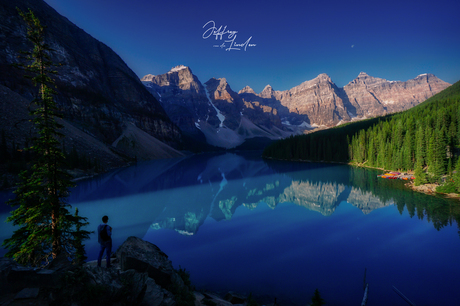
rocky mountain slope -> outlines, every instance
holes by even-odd
[[[423,74],[405,82],[397,81],[388,81],[383,79],[372,77],[363,72],[361,72],[356,79],[346,85],[343,89],[349,101],[352,106],[350,110],[353,116],[364,117],[372,117],[402,111],[412,107],[424,101],[435,94],[451,85],[430,74]]]
[[[322,74],[289,90],[276,92],[269,84],[258,95],[248,85],[237,93],[233,91],[225,78],[216,79],[212,78],[202,85],[197,76],[193,75],[190,68],[180,65],[161,75],[146,75],[141,80],[153,95],[159,99],[166,112],[179,127],[194,137],[218,147],[231,148],[256,137],[263,137],[273,139],[284,137],[320,127],[331,127],[345,122],[379,116],[404,110],[416,105],[451,85],[430,74],[424,74],[405,82],[393,81],[372,77],[363,72],[354,80],[342,88],[337,87],[328,75]]]
[[[180,147],[182,139],[181,131],[168,117],[160,104],[145,88],[134,73],[117,54],[104,44],[95,39],[62,16],[42,0],[22,0],[14,1],[0,0],[0,84],[19,94],[28,101],[32,100],[37,91],[31,83],[23,78],[23,72],[10,65],[19,61],[17,56],[21,50],[30,50],[31,45],[26,38],[26,27],[16,8],[26,11],[30,8],[46,28],[45,41],[56,51],[51,54],[52,61],[61,65],[56,67],[58,74],[54,77],[58,93],[55,99],[67,122],[81,133],[93,139],[110,150],[131,157],[154,158],[156,148],[151,146],[146,150],[134,152],[125,146],[115,148],[120,142],[115,142],[127,130],[133,127],[148,134],[150,138],[163,142],[165,146]],[[68,146],[76,145],[80,149],[79,144],[72,142],[73,137],[68,137]],[[168,156],[178,156],[178,152],[168,149]],[[136,138],[130,137],[131,146],[136,146]],[[13,139],[13,134],[7,133],[7,139]],[[10,119],[11,113],[1,113]],[[28,120],[27,116],[17,120]],[[104,154],[101,159],[107,158]]]
[[[268,84],[260,94],[249,93],[250,91],[247,87],[239,92],[240,96],[245,96],[248,101],[259,101],[263,104],[276,108],[285,123],[296,124],[304,122],[313,127],[322,126],[331,127],[344,122],[379,116],[404,110],[414,106],[446,88],[451,85],[430,74],[424,74],[406,82],[396,81],[388,81],[384,79],[372,77],[361,71],[357,78],[342,88],[337,87],[328,75],[322,73],[314,79],[303,83],[287,91],[276,91]]]
[[[5,86],[0,85],[0,131],[4,132],[6,137],[10,139],[7,144],[15,143],[16,146],[23,147],[34,133],[34,127],[29,120],[28,108],[30,101]],[[101,162],[103,167],[107,169],[123,166],[127,163],[118,153],[117,149],[107,145],[89,134],[84,132],[72,125],[68,120],[64,119],[58,121],[65,127],[60,131],[65,137],[65,150],[70,151],[74,146],[79,149],[79,152],[83,155],[91,158],[98,157]]]
[[[224,78],[220,79],[212,78],[205,83],[206,89],[189,67],[180,65],[161,75],[146,75],[141,80],[146,87],[161,103],[169,117],[189,136],[217,147],[231,148],[241,144],[247,139],[258,137],[263,137],[271,139],[277,139],[288,136],[292,133],[284,129],[276,109],[266,105],[262,105],[259,101],[244,101],[230,86]]]
[[[183,132],[202,143],[206,143],[206,139],[197,127],[196,122],[202,121],[207,122],[210,126],[217,127],[220,123],[215,108],[211,107],[204,88],[201,83],[188,67],[183,66],[179,66],[172,69],[168,73],[156,76],[152,75],[146,75],[141,80],[148,90],[159,100],[166,112],[173,122],[177,124]]]

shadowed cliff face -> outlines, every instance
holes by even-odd
[[[230,87],[225,78],[218,79],[212,78],[205,83],[208,92],[211,100],[214,105],[219,109],[225,118],[222,124],[233,130],[237,129],[239,127],[241,119],[241,114],[243,103],[241,99]]]
[[[16,8],[26,11],[30,8],[46,28],[46,41],[54,51],[51,55],[52,62],[61,64],[56,67],[58,74],[54,77],[58,93],[55,99],[65,118],[75,126],[102,142],[110,144],[121,135],[129,121],[152,136],[170,145],[177,146],[181,143],[181,133],[178,127],[172,123],[159,103],[145,88],[134,73],[117,54],[104,44],[90,36],[41,0],[22,0],[14,1],[0,0],[0,9],[0,83],[31,101],[37,91],[32,84],[23,78],[22,72],[10,65],[19,61],[17,56],[21,50],[30,50],[31,46],[26,38],[26,27]]]
[[[264,137],[270,139],[277,139],[291,135],[293,131],[287,131],[282,125],[277,109],[262,104],[258,101],[247,101],[232,90],[225,78],[217,79],[213,78],[207,81],[204,87],[188,66],[179,65],[173,68],[167,73],[159,75],[146,75],[141,80],[148,90],[158,99],[168,115],[185,133],[199,141],[204,137],[207,143],[218,147],[231,148],[239,145],[248,139],[256,137]]]
[[[203,121],[216,129],[220,124],[216,110],[211,106],[204,88],[202,84],[189,68],[181,65],[174,68],[167,73],[160,75],[146,75],[141,80],[148,90],[152,94],[158,99],[171,119],[184,131],[194,134],[200,133],[195,123]]]

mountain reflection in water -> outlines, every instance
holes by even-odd
[[[317,163],[290,163],[260,159],[258,153],[246,153],[244,156],[230,153],[219,155],[202,154],[180,159],[159,160],[141,163],[136,166],[120,169],[105,175],[81,182],[71,193],[70,202],[74,204],[123,197],[137,197],[141,194],[159,192],[159,196],[152,194],[146,222],[156,228],[167,228],[176,230],[184,234],[194,234],[207,217],[211,217],[217,221],[230,220],[237,207],[242,206],[253,209],[263,202],[272,208],[283,202],[293,203],[326,216],[332,215],[341,202],[348,202],[366,214],[376,209],[395,204],[401,212],[406,205],[412,217],[417,209],[418,218],[435,219],[434,224],[437,229],[452,223],[453,219],[460,220],[460,208],[451,207],[455,202],[412,192],[404,189],[401,181],[390,181],[377,178],[379,172],[345,165]],[[186,191],[168,193],[165,197],[161,192],[166,190],[184,188]],[[440,209],[450,202],[449,209]],[[140,203],[132,203],[138,207]],[[137,208],[132,212],[137,214]]]
[[[460,297],[456,291],[460,266],[453,258],[460,250],[460,245],[455,226],[460,220],[460,207],[459,202],[412,192],[403,187],[403,182],[376,178],[379,172],[337,164],[301,163],[261,160],[259,152],[247,153],[204,154],[178,159],[156,160],[117,170],[88,180],[80,181],[72,191],[69,201],[90,223],[90,230],[95,229],[103,215],[109,215],[109,224],[114,227],[114,245],[119,246],[128,236],[137,236],[156,244],[168,255],[176,268],[180,265],[190,271],[192,280],[198,287],[214,290],[233,290],[256,295],[276,295],[281,303],[307,304],[317,287],[329,305],[360,304],[363,295],[362,286],[363,271],[367,266],[370,289],[369,305],[405,305],[391,289],[394,284],[416,303],[431,305],[442,295],[444,304],[458,304]],[[94,260],[99,249],[95,234],[85,244],[89,259]],[[0,240],[11,236],[12,226],[1,224]],[[0,211],[2,218],[6,218],[7,212]]]

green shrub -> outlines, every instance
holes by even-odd
[[[452,179],[447,179],[445,183],[443,185],[439,186],[436,188],[436,192],[443,193],[458,193],[456,184],[455,183]]]
[[[191,283],[190,277],[190,273],[184,269],[180,267],[176,271],[183,281],[186,287],[179,286],[178,284],[174,284],[168,289],[175,297],[176,302],[178,306],[194,306],[195,304],[194,287]]]

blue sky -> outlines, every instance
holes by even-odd
[[[342,87],[355,78],[362,70],[375,77],[405,81],[424,73],[432,73],[446,82],[453,83],[460,79],[460,0],[416,1],[339,1],[335,0],[327,1],[219,1],[93,0],[44,0],[51,6],[78,26],[116,51],[139,77],[149,74],[164,74],[174,66],[182,64],[190,67],[203,83],[212,77],[219,78],[225,77],[233,90],[238,91],[248,84],[258,93],[269,83],[275,90],[286,90],[326,72],[338,86]],[[209,21],[214,21],[216,30],[237,31],[233,36],[229,31],[221,36],[206,32],[211,26],[202,27]],[[249,46],[244,50],[226,50],[234,37],[234,43],[242,44],[248,41],[256,46]],[[224,43],[225,48],[213,47]]]

